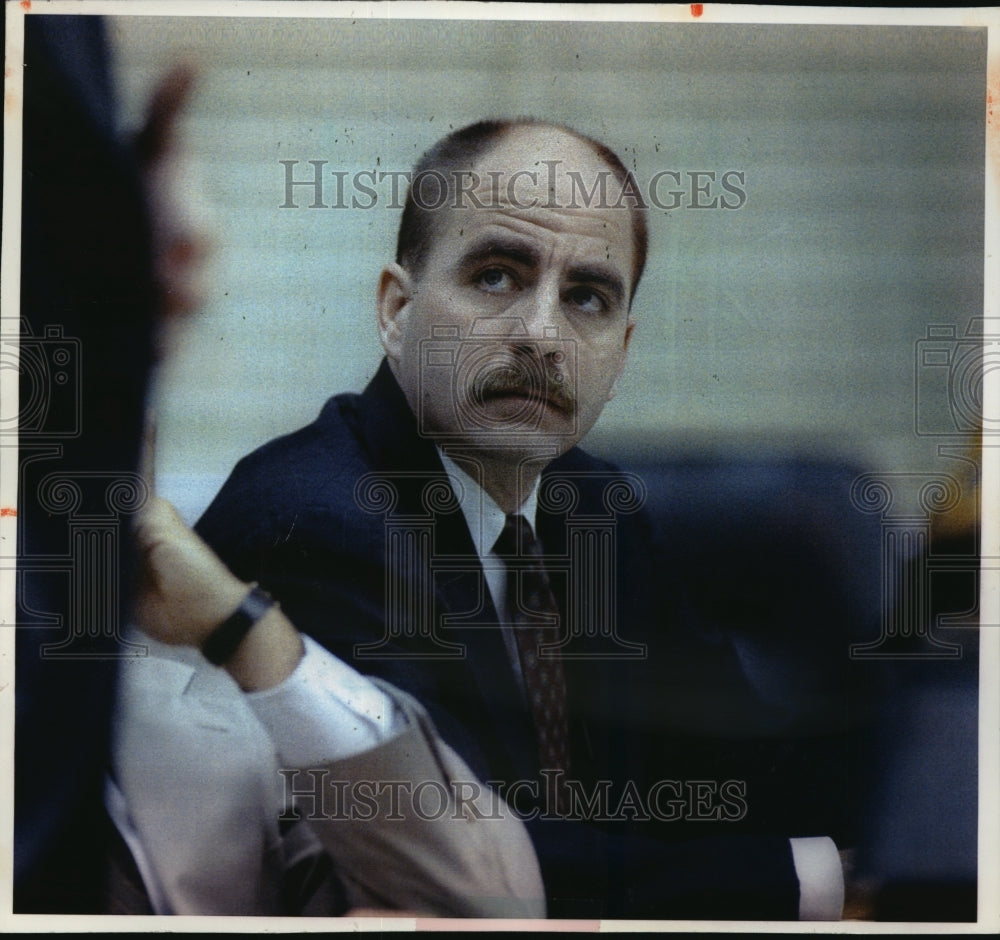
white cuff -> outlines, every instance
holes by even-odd
[[[843,871],[837,847],[830,837],[790,838],[793,861],[800,888],[799,919],[814,921],[838,921],[842,918],[845,891]]]
[[[246,698],[258,718],[267,729],[281,758],[294,766],[307,767],[346,758],[371,749],[398,734],[406,725],[405,719],[385,692],[310,638],[303,635],[305,654],[292,674],[275,688],[247,694]]]

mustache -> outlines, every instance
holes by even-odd
[[[480,405],[491,398],[507,394],[520,394],[540,403],[546,402],[570,413],[575,409],[576,399],[567,375],[560,367],[546,358],[530,356],[520,356],[514,359],[480,371],[473,380],[471,392],[473,401]]]

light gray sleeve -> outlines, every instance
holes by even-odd
[[[545,912],[544,890],[535,852],[524,825],[495,792],[481,783],[459,757],[441,741],[424,709],[408,695],[379,682],[406,718],[406,730],[373,749],[299,777],[298,787],[306,792],[308,805],[315,814],[315,781],[321,778],[325,792],[337,791],[336,804],[326,803],[322,819],[310,818],[310,824],[331,857],[352,907],[401,909],[435,916],[544,918]]]

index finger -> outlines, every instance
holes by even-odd
[[[169,149],[178,118],[190,96],[196,80],[196,69],[192,63],[182,62],[171,69],[159,82],[153,94],[145,124],[135,139],[135,149],[140,159],[147,164],[154,161]]]

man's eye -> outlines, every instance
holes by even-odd
[[[608,306],[603,296],[590,288],[581,286],[571,289],[567,295],[567,300],[579,310],[589,313],[602,313],[607,311]]]
[[[498,268],[488,268],[479,274],[477,280],[478,285],[488,291],[493,291],[497,292],[509,290],[515,288],[515,283],[511,275],[507,272]]]

